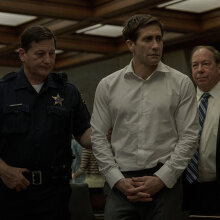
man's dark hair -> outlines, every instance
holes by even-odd
[[[162,35],[163,37],[164,32],[163,25],[159,20],[159,19],[150,15],[146,14],[137,14],[128,19],[125,24],[124,27],[123,31],[122,31],[125,42],[127,40],[131,40],[135,43],[138,37],[140,29],[150,25],[155,24],[159,26],[161,30]]]
[[[21,48],[23,48],[27,52],[30,47],[32,42],[36,42],[37,43],[43,40],[50,39],[54,39],[54,44],[56,48],[56,40],[55,36],[52,31],[49,28],[39,25],[35,26],[32,26],[28,28],[21,34],[20,39],[20,44]]]
[[[191,55],[191,59],[190,59],[192,63],[192,57],[195,52],[200,49],[204,48],[210,51],[211,52],[212,52],[214,59],[216,64],[219,64],[220,62],[220,52],[218,50],[211,46],[207,46],[199,45],[201,46],[197,46],[192,49]]]

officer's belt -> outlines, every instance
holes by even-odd
[[[71,177],[71,171],[62,166],[61,166],[59,170],[55,169],[43,170],[33,170],[29,172],[24,172],[23,174],[24,176],[31,184],[36,186],[48,183],[55,181],[68,181]]]

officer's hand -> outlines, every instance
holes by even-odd
[[[120,179],[115,185],[115,187],[119,190],[126,196],[129,201],[133,202],[140,201],[147,202],[152,201],[152,198],[151,198],[149,193],[141,191],[142,190],[138,189],[140,188],[135,186],[135,182],[130,178],[122,178],[124,179]]]
[[[25,168],[18,168],[10,166],[7,166],[4,172],[1,177],[2,180],[5,185],[10,189],[14,189],[18,192],[23,191],[21,190],[26,190],[27,188],[30,184],[30,182],[23,176],[23,172],[29,172],[29,170]]]

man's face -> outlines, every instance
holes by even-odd
[[[196,50],[192,56],[192,75],[194,80],[197,85],[202,91],[207,92],[211,90],[218,82],[220,79],[220,64],[216,64],[214,57],[212,52],[205,48],[201,48],[197,50]]]
[[[161,30],[159,26],[155,24],[152,24],[139,30],[138,38],[137,38],[136,42],[131,41],[127,43],[128,46],[130,50],[133,54],[133,59],[144,65],[149,66],[154,66],[158,64],[160,60],[162,55],[163,47],[162,35]]]
[[[22,48],[19,49],[19,55],[22,62],[23,62],[24,68],[25,73],[30,81],[33,81],[30,79],[39,79],[39,81],[44,81],[48,75],[49,75],[53,68],[55,64],[55,57],[56,57],[55,53],[55,49],[54,40],[52,39],[46,39],[36,43],[37,42],[32,42],[30,48],[26,51]]]

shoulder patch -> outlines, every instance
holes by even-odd
[[[86,104],[85,100],[81,91],[79,91],[80,95],[80,97],[82,101],[83,104]]]
[[[15,72],[11,72],[9,73],[8,73],[0,79],[0,82],[4,82],[16,77],[17,75],[17,73]]]

